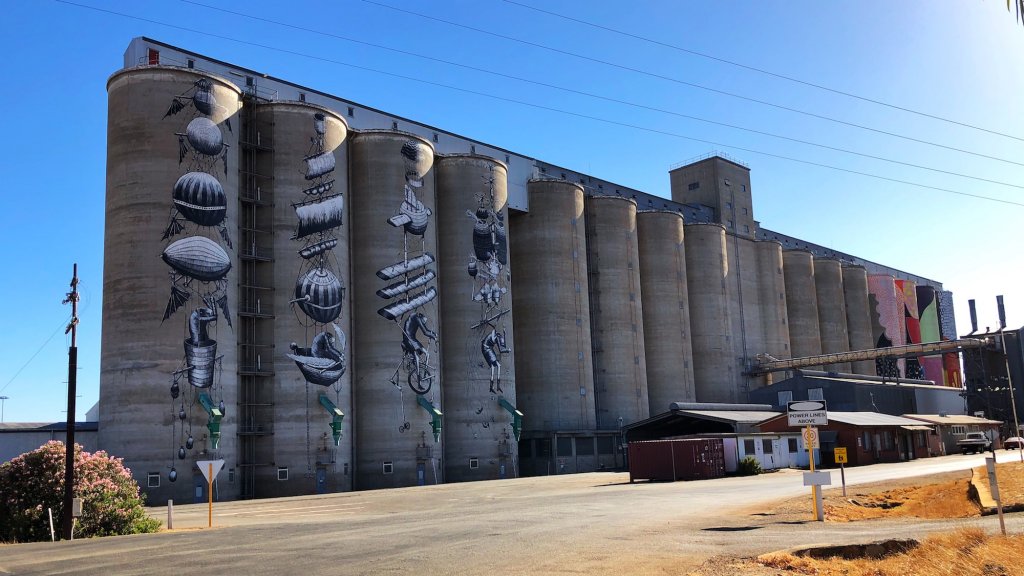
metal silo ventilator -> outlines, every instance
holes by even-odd
[[[332,432],[333,441],[335,446],[340,446],[340,442],[342,435],[342,423],[344,414],[324,393],[319,396],[319,402],[332,418],[330,425]]]
[[[439,442],[439,440],[442,428],[442,412],[423,396],[417,396],[417,403],[429,413],[431,417],[431,425],[435,442]]]
[[[223,417],[223,413],[214,403],[208,394],[204,392],[199,394],[199,401],[202,406],[209,416],[209,421],[207,425],[210,434],[211,446],[212,450],[217,450],[221,434],[220,429],[221,421]]]
[[[503,397],[499,397],[498,402],[502,407],[512,415],[512,426],[514,438],[517,442],[520,440],[522,429],[522,425],[523,413],[520,411]]]

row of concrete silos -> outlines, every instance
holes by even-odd
[[[242,92],[227,80],[185,69],[150,67],[119,72],[110,81],[110,133],[104,314],[101,443],[126,459],[156,502],[171,496],[184,501],[193,481],[169,483],[168,468],[190,469],[194,460],[222,456],[231,477],[255,475],[269,487],[256,495],[395,486],[514,476],[515,437],[520,424],[516,410],[510,271],[508,264],[506,166],[481,156],[437,156],[429,141],[398,131],[351,131],[337,112],[302,102],[260,102],[241,115]],[[222,196],[199,195],[201,199],[172,197],[175,180],[198,163],[180,151],[197,145],[168,109],[217,108],[209,117],[227,145],[202,166],[220,179]],[[166,384],[197,371],[182,355],[197,313],[218,313],[200,326],[206,340],[216,340],[214,413],[207,417],[194,399],[204,390],[182,383],[172,400]],[[200,248],[215,242],[225,246],[224,266],[201,250],[167,256],[167,240],[160,237],[169,215],[217,209],[226,214],[226,231],[201,231]],[[161,252],[174,268],[181,308],[169,322],[159,319],[169,292]],[[216,413],[221,441],[215,449],[203,429]],[[141,434],[154,425],[174,430],[173,434]]]

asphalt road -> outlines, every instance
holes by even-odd
[[[946,530],[957,524],[979,523],[994,531],[997,526],[995,518],[943,521],[847,523],[774,522],[756,512],[771,503],[809,493],[798,471],[787,470],[761,476],[690,482],[630,484],[624,473],[597,473],[445,485],[281,499],[215,503],[212,529],[207,528],[207,505],[175,506],[175,530],[156,534],[60,542],[0,546],[0,574],[274,574],[278,575],[353,574],[684,574],[704,559],[717,554],[749,555],[815,542],[864,542],[886,537]],[[847,485],[945,472],[983,465],[983,456],[956,456],[848,469]],[[1008,530],[1024,530],[1024,513],[1008,515]],[[1017,452],[1001,452],[1000,462],[1017,458]],[[165,519],[165,509],[153,509],[154,516]],[[832,479],[838,485],[838,469]]]

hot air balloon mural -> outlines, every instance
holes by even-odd
[[[401,149],[405,171],[404,199],[395,215],[388,219],[388,223],[403,230],[404,236],[402,260],[377,271],[377,276],[384,281],[398,280],[378,290],[375,294],[389,303],[378,310],[379,315],[401,326],[402,334],[401,348],[403,356],[389,381],[400,389],[405,382],[418,396],[428,393],[437,377],[436,368],[430,361],[432,347],[436,351],[438,336],[430,327],[430,320],[420,309],[437,298],[437,288],[432,284],[436,278],[436,272],[428,266],[435,263],[435,256],[424,249],[424,239],[432,213],[415,194],[423,185],[423,179],[433,166],[433,153],[425,143],[410,139],[404,143]]]
[[[227,295],[227,276],[232,267],[232,258],[218,239],[231,250],[232,246],[226,225],[228,202],[223,185],[214,174],[222,166],[226,175],[228,148],[221,127],[211,119],[212,115],[224,116],[225,109],[216,102],[212,81],[202,77],[180,95],[173,98],[164,119],[191,109],[180,129],[172,133],[178,138],[178,162],[185,171],[172,186],[169,221],[161,237],[168,242],[160,256],[169,269],[170,295],[164,308],[163,321],[170,320],[184,307],[183,319],[187,334],[182,343],[183,356],[180,366],[171,375],[172,427],[177,449],[174,456],[183,461],[195,445],[193,422],[206,412],[210,443],[207,447],[217,451],[220,434],[220,423],[225,411],[220,381],[222,355],[218,354],[216,332],[221,320],[231,328],[231,317]]]
[[[295,363],[307,383],[319,386],[335,386],[335,393],[340,393],[340,381],[346,370],[346,335],[335,322],[341,316],[345,295],[345,288],[335,271],[338,265],[332,251],[338,244],[337,231],[344,222],[344,196],[339,193],[332,194],[334,183],[332,174],[336,166],[334,151],[325,149],[326,119],[323,113],[314,113],[310,148],[304,158],[305,178],[310,184],[303,192],[304,201],[293,204],[297,220],[297,227],[291,239],[304,243],[298,253],[302,261],[296,280],[292,305],[300,322],[307,327],[311,340],[307,347],[291,342],[288,357]]]

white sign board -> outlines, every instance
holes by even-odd
[[[210,460],[196,461],[196,464],[204,476],[208,483],[212,483],[224,465],[224,459],[220,459],[218,460]]]
[[[788,402],[787,409],[788,422],[789,426],[828,425],[826,405],[825,401],[811,400],[805,401],[792,401]]]
[[[815,472],[805,472],[803,475],[803,486],[816,486],[831,485],[831,474],[827,471],[817,471]]]

